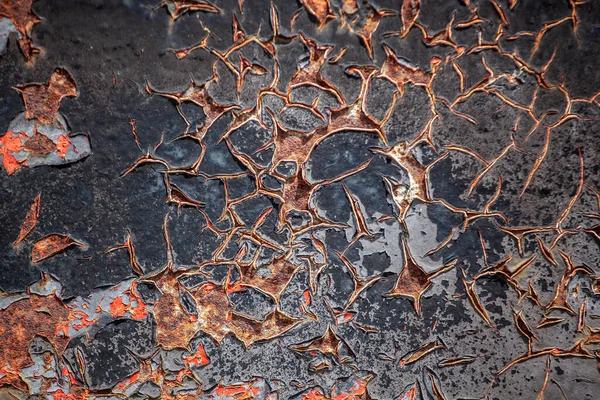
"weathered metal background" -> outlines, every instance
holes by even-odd
[[[205,1],[201,0],[133,1],[0,0],[0,206],[0,399],[70,399],[117,398],[208,399],[592,399],[598,397],[600,346],[600,158],[600,3],[594,0],[403,0]]]

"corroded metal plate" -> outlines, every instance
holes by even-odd
[[[468,0],[312,0],[290,1],[198,0],[134,1],[0,0],[0,220],[0,398],[14,399],[438,399],[597,399],[600,355],[600,131],[600,5],[597,1]]]

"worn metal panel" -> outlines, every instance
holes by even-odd
[[[0,0],[0,219],[0,398],[94,399],[99,397],[145,399],[434,399],[595,398],[599,383],[600,306],[599,299],[600,181],[599,175],[600,7],[596,1],[454,0],[357,1],[353,0],[252,1],[200,0],[132,1]]]

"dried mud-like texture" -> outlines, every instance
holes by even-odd
[[[1,159],[0,398],[89,399],[437,399],[595,399],[600,383],[600,156],[600,69],[600,7],[596,1],[464,0],[460,1],[308,0],[293,1],[195,0],[138,1],[0,0],[0,155]]]

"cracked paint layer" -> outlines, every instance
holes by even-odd
[[[161,2],[37,2],[0,1],[0,56],[5,132],[0,138],[2,205],[3,272],[0,276],[0,397],[64,399],[128,398],[137,399],[477,399],[594,397],[600,361],[599,245],[600,183],[598,172],[600,72],[591,67],[600,61],[597,43],[600,9],[593,1],[538,2],[485,0],[433,3],[425,1],[302,0],[297,2],[173,0]]]

